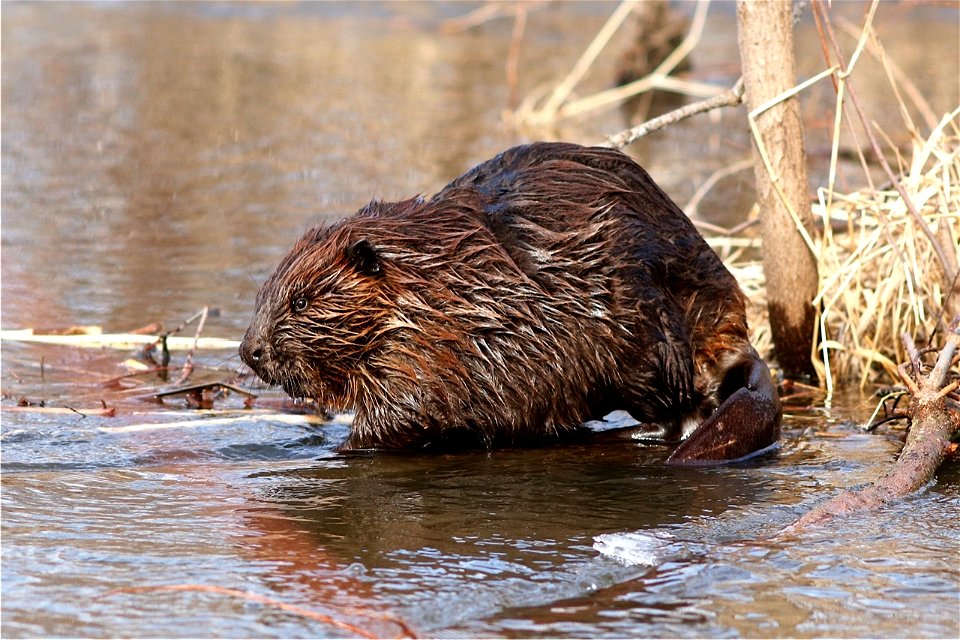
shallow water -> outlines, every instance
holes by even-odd
[[[228,414],[191,411],[178,399],[159,405],[137,399],[162,381],[132,378],[111,382],[131,353],[2,343],[2,636],[270,637],[351,635],[329,623],[222,592],[133,590],[175,585],[218,587],[265,596],[354,624],[378,636],[398,635],[406,625],[420,636],[589,637],[656,636],[956,636],[960,630],[960,470],[954,462],[920,495],[875,513],[851,517],[791,539],[776,536],[782,527],[828,494],[875,478],[899,449],[898,431],[860,432],[873,407],[861,396],[797,398],[788,405],[782,450],[750,463],[715,469],[668,469],[663,449],[607,444],[438,455],[337,455],[332,450],[348,431],[342,420],[316,424],[297,413],[246,412],[237,396],[216,404]],[[468,33],[442,34],[437,26],[469,6],[428,4],[3,4],[2,328],[100,324],[117,332],[161,320],[170,328],[206,304],[221,309],[204,334],[238,339],[248,322],[257,285],[305,226],[352,212],[372,197],[397,198],[435,190],[469,166],[531,135],[591,141],[626,124],[617,110],[549,132],[517,133],[501,123],[508,95],[503,79],[511,21],[496,21]],[[745,156],[747,137],[733,114],[690,121],[631,150],[682,204],[711,172]],[[920,85],[939,114],[960,102],[954,70],[927,62],[957,52],[956,12],[933,8],[909,13],[884,5],[877,22],[888,51]],[[555,5],[530,16],[521,72],[521,93],[566,70],[613,5],[588,3]],[[721,4],[693,63],[701,79],[729,85],[736,74],[732,12]],[[742,218],[751,198],[746,175],[722,183],[699,208],[705,217],[721,222]],[[229,380],[240,362],[231,352],[199,353],[195,378]],[[78,410],[54,413],[15,408],[19,398]],[[119,410],[113,418],[87,415],[102,399]],[[801,42],[815,43],[806,24]],[[612,74],[587,82],[603,87]]]

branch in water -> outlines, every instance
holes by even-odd
[[[892,469],[874,483],[860,490],[846,490],[810,511],[784,530],[784,533],[792,533],[824,522],[835,516],[876,509],[893,500],[917,491],[930,482],[949,450],[952,435],[960,429],[960,413],[949,396],[955,392],[960,382],[951,371],[960,341],[960,316],[956,316],[951,326],[945,345],[940,352],[935,366],[924,379],[918,367],[905,363],[899,369],[904,382],[913,394],[907,413],[910,417],[912,424],[903,449]],[[910,337],[905,337],[907,352],[918,353]]]

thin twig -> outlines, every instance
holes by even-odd
[[[871,38],[868,43],[868,51],[878,59],[889,72],[892,80],[895,79],[896,83],[891,81],[891,85],[896,92],[898,84],[903,88],[903,92],[908,96],[930,130],[937,126],[938,119],[929,103],[910,78],[895,61],[887,57],[881,43],[875,38]],[[847,35],[853,38],[859,38],[857,28],[842,16],[837,18],[838,25]]]
[[[508,15],[507,10],[504,3],[496,2],[489,2],[462,16],[445,21],[441,25],[441,30],[447,33],[458,33],[492,20]]]
[[[921,369],[920,354],[911,336],[905,332],[901,332],[901,341],[905,348],[908,358],[908,362],[912,368],[914,377],[919,377],[922,373]]]
[[[759,218],[754,217],[743,221],[734,226],[729,228],[714,224],[698,219],[692,219],[693,224],[699,229],[715,235],[738,239],[743,241],[745,246],[757,246],[759,243],[759,238],[739,238],[739,235],[752,226],[759,224]]]
[[[710,98],[716,95],[717,88],[712,85],[674,78],[669,75],[680,62],[687,57],[700,41],[704,28],[709,2],[700,1],[693,17],[689,31],[683,41],[650,73],[645,76],[627,84],[590,95],[565,105],[554,114],[558,118],[571,117],[617,103],[636,95],[652,89],[658,89]]]
[[[567,75],[554,89],[541,109],[531,116],[531,120],[539,122],[549,122],[554,118],[560,106],[566,99],[619,27],[629,14],[637,0],[623,0],[600,30]]]
[[[628,144],[650,133],[695,115],[719,108],[743,104],[744,84],[742,76],[732,88],[721,94],[705,100],[678,108],[625,131],[609,136],[601,146],[611,147],[621,149]]]
[[[783,192],[780,176],[774,170],[761,134],[757,122],[759,116],[780,103],[788,100],[794,96],[822,79],[831,75],[836,70],[832,68],[823,71],[755,108],[748,113],[748,122],[762,162],[773,186],[781,202],[788,212],[798,232],[806,244],[812,255],[816,255],[816,246],[801,218]]]
[[[945,345],[941,350],[935,366],[928,376],[925,385],[925,390],[931,393],[939,393],[941,389],[946,383],[950,370],[951,363],[960,341],[960,316],[954,319],[950,334]]]
[[[563,106],[558,112],[556,118],[561,119],[577,116],[622,102],[635,96],[651,90],[660,90],[702,99],[713,98],[722,93],[722,89],[714,84],[693,80],[689,80],[661,74],[656,75],[652,73],[626,85],[609,89],[578,99]]]
[[[174,384],[175,386],[181,384],[190,376],[194,369],[193,362],[193,357],[202,331],[206,320],[208,316],[209,306],[204,306],[200,313],[200,317],[197,328],[195,333],[193,346],[189,350],[186,356],[186,360],[180,378]]]
[[[251,392],[230,383],[220,382],[211,382],[192,385],[187,387],[181,387],[168,389],[155,393],[148,394],[150,398],[160,399],[171,396],[192,393],[198,393],[207,390],[216,391],[221,389],[225,389],[244,396],[256,398],[256,395]]]
[[[897,415],[891,416],[886,404],[890,399],[894,400],[894,410],[900,398],[908,394],[905,389],[897,389],[892,392],[886,394],[881,398],[867,422],[864,431],[871,431],[884,422],[896,419],[901,419],[905,416]],[[881,407],[887,415],[881,420],[877,420]]]
[[[165,334],[169,336],[174,335],[180,332],[188,325],[199,318],[205,318],[212,310],[214,317],[219,313],[219,309],[215,308],[211,310],[208,306],[205,306],[183,321],[175,328]]]
[[[712,173],[698,188],[688,202],[684,205],[683,209],[689,217],[694,218],[697,214],[698,208],[700,203],[709,191],[722,179],[739,172],[753,167],[753,161],[750,157],[726,166]]]

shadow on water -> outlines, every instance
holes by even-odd
[[[624,443],[597,447],[563,446],[542,449],[429,455],[376,454],[344,457],[341,464],[327,468],[287,471],[271,475],[271,499],[282,512],[315,524],[313,533],[322,546],[337,540],[346,552],[344,561],[372,561],[399,548],[415,549],[426,546],[444,548],[451,540],[471,535],[483,539],[510,531],[515,538],[564,540],[628,528],[642,528],[675,523],[689,517],[722,512],[733,505],[755,501],[764,489],[764,479],[722,485],[715,473],[662,466],[663,456]]]
[[[158,381],[126,377],[125,354],[5,343],[2,362],[0,632],[5,637],[314,637],[349,634],[318,620],[211,591],[131,591],[165,585],[219,587],[262,595],[359,624],[380,637],[399,634],[398,618],[424,636],[957,636],[960,591],[957,465],[945,467],[934,486],[897,506],[832,524],[796,540],[773,539],[780,527],[825,495],[875,478],[899,449],[898,431],[860,432],[873,404],[858,396],[787,406],[782,449],[772,456],[724,468],[679,469],[663,466],[664,450],[621,443],[451,454],[340,456],[333,452],[348,430],[344,423],[314,424],[247,411],[237,397],[223,401],[227,414],[198,411],[175,399],[161,406],[142,397]],[[204,333],[233,339],[244,333],[257,287],[304,227],[353,212],[373,197],[391,199],[432,192],[470,166],[524,139],[501,120],[509,96],[503,74],[513,23],[502,19],[456,35],[440,31],[441,20],[466,12],[458,3],[2,3],[2,328],[100,324],[119,331],[161,320],[172,325],[207,304],[221,308]],[[741,115],[732,112],[683,123],[630,149],[680,204],[712,173],[745,157],[750,146]],[[960,102],[954,67],[928,63],[953,57],[958,47],[955,10],[881,3],[876,23],[887,50],[941,112]],[[564,74],[610,12],[610,4],[552,3],[530,17],[522,48],[520,95]],[[719,3],[691,63],[697,79],[726,85],[736,78],[733,8]],[[723,224],[742,219],[753,203],[748,176],[734,176],[718,185],[698,207],[702,217]],[[614,109],[540,135],[590,142],[624,126],[623,115]],[[229,379],[239,362],[233,353],[200,353],[195,374]],[[801,75],[821,68],[814,25],[800,24]],[[826,166],[817,145],[831,126],[809,118],[814,179]],[[883,74],[874,70],[857,86],[862,99],[883,103]],[[808,109],[835,97],[826,83],[811,90]],[[612,74],[588,78],[582,91],[606,87]],[[94,414],[103,400],[119,409],[113,418]]]
[[[670,527],[762,501],[770,490],[768,479],[749,470],[680,469],[663,466],[664,453],[621,443],[607,446],[565,446],[539,449],[431,455],[385,454],[340,457],[320,466],[254,474],[251,478],[264,487],[256,492],[263,504],[245,515],[245,524],[252,530],[267,528],[270,533],[320,551],[322,565],[352,566],[379,600],[427,633],[473,618],[495,614],[506,605],[542,604],[611,585],[647,570],[597,558],[592,537],[613,531]],[[258,556],[277,559],[277,546],[252,543]],[[316,551],[295,560],[305,574],[317,559]]]

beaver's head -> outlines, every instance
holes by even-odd
[[[307,231],[264,284],[257,295],[255,316],[245,335],[239,350],[242,359],[265,383],[281,385],[288,394],[296,398],[308,397],[331,409],[342,410],[353,405],[363,361],[376,340],[385,309],[384,300],[379,283],[383,275],[381,259],[372,242],[354,233],[343,225]]]

